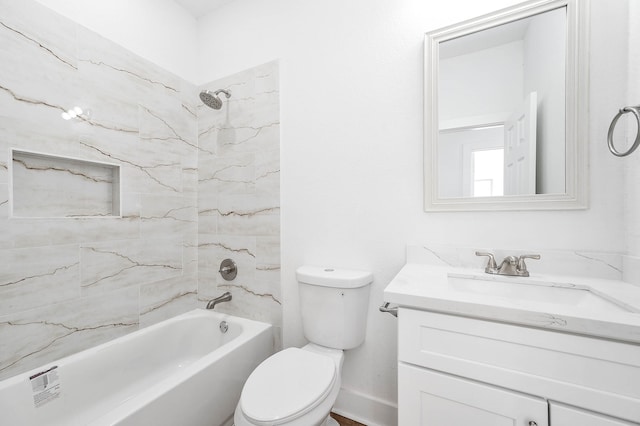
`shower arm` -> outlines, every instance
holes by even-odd
[[[231,96],[231,93],[228,91],[224,89],[219,89],[215,91],[214,94],[217,95],[220,93],[224,93],[224,94],[228,100]]]

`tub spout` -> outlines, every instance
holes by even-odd
[[[227,302],[232,300],[232,295],[230,292],[226,292],[220,296],[209,301],[206,307],[206,309],[214,309],[215,305],[222,302]]]

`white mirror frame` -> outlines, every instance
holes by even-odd
[[[588,9],[588,0],[534,0],[425,34],[425,47],[424,68],[425,74],[424,105],[424,208],[426,212],[439,211],[555,210],[576,209],[586,209],[588,205],[588,116],[589,88],[588,28],[589,24]],[[438,99],[439,43],[561,7],[567,7],[567,24],[565,128],[566,163],[565,168],[566,194],[540,194],[521,196],[442,198],[438,196],[437,144],[439,132]]]

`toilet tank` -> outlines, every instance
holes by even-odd
[[[371,272],[359,270],[325,268],[312,266],[301,266],[296,271],[297,278],[299,285],[300,307],[302,315],[302,323],[305,336],[310,342],[326,347],[345,350],[357,347],[364,341],[366,330],[370,285],[374,279]]]

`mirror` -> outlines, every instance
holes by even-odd
[[[425,34],[425,211],[575,209],[586,208],[586,183],[588,76],[586,2],[582,0],[535,0]]]

